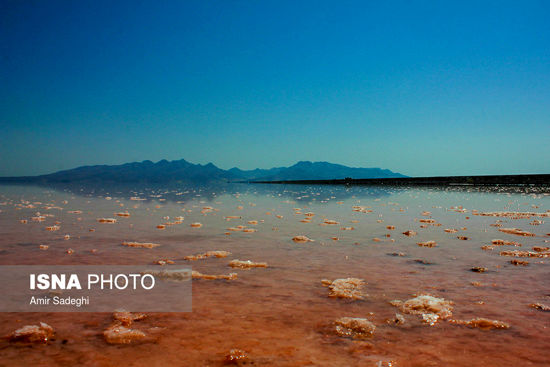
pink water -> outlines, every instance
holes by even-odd
[[[224,189],[143,189],[133,193],[112,191],[86,194],[35,187],[0,187],[0,264],[151,264],[160,259],[170,259],[206,274],[238,273],[238,280],[193,280],[193,313],[152,313],[134,326],[153,336],[146,341],[124,345],[107,345],[101,333],[113,321],[110,313],[0,313],[0,335],[7,336],[20,326],[45,322],[55,328],[56,339],[47,344],[31,345],[0,340],[0,365],[122,366],[221,366],[228,351],[237,347],[249,354],[244,366],[550,366],[550,314],[528,306],[533,303],[550,304],[550,258],[520,258],[529,261],[529,266],[513,266],[510,257],[499,256],[500,250],[517,249],[505,245],[488,252],[479,248],[497,238],[522,242],[521,250],[531,250],[533,246],[549,246],[550,218],[541,218],[542,225],[528,224],[534,220],[473,216],[471,210],[492,211],[545,212],[550,209],[550,197],[541,189],[531,188],[529,192],[484,191],[457,189],[416,188],[412,189],[239,185]],[[406,300],[422,293],[454,301],[453,319],[467,320],[480,317],[504,321],[512,326],[505,330],[479,330],[442,321],[430,327],[417,316],[405,314],[406,322],[402,326],[385,322],[400,311],[387,301]],[[368,296],[362,301],[329,298],[321,279],[364,278]],[[372,339],[358,340],[339,337],[334,331],[334,320],[343,316],[369,318],[377,327]],[[211,250],[231,251],[229,258],[212,258],[191,262],[182,257]],[[236,270],[226,266],[233,259],[267,262],[268,268]],[[520,237],[500,232],[493,225],[499,218],[503,227],[515,227],[535,233],[536,237]],[[162,245],[152,250],[120,246],[123,241],[154,242]],[[185,216],[184,222],[158,230],[155,225],[173,221],[176,216]],[[258,230],[253,233],[227,232],[227,228],[241,225]],[[432,218],[443,225],[421,228],[418,219]],[[291,241],[295,235],[306,235],[316,242],[300,244]],[[415,243],[435,239],[437,248],[418,247]],[[50,214],[43,223],[30,221],[36,213]],[[100,217],[118,218],[115,224],[97,223]],[[316,213],[310,223],[302,223],[306,212]],[[470,271],[475,265],[489,269],[483,274]],[[319,225],[326,219],[337,220],[341,225]],[[61,222],[59,231],[45,231],[57,221]],[[114,213],[128,210],[130,218],[116,217]],[[367,207],[368,213],[352,211],[356,205]],[[401,233],[413,229],[419,234],[409,238]],[[444,233],[444,228],[458,228],[458,233]],[[201,228],[189,227],[195,221],[204,224]],[[128,200],[130,196],[143,197],[145,201]],[[461,205],[465,213],[450,209]],[[457,239],[457,235],[470,237],[465,241]],[[258,220],[258,225],[246,224],[250,220]],[[48,250],[41,250],[38,245],[49,245]],[[344,231],[340,228],[352,226],[356,229]],[[228,221],[225,216],[241,216]],[[202,214],[203,207],[214,208]],[[81,214],[67,213],[79,209]]]

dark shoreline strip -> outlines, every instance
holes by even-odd
[[[513,186],[524,186],[528,185],[539,186],[550,186],[550,174],[532,174],[528,175],[500,175],[478,176],[457,176],[423,177],[391,178],[364,179],[354,179],[348,178],[344,179],[324,180],[298,180],[276,181],[246,181],[250,183],[275,184],[300,184],[323,185],[388,185],[397,186],[401,185],[446,186],[452,185],[475,186],[492,186],[496,185]]]

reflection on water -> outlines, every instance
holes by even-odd
[[[123,363],[127,365],[222,365],[231,348],[243,350],[247,355],[246,364],[281,366],[387,366],[489,366],[549,365],[550,313],[529,306],[536,303],[550,305],[550,272],[547,257],[519,257],[499,256],[502,250],[534,251],[548,246],[550,198],[543,188],[411,188],[235,184],[209,187],[60,187],[0,186],[0,264],[157,264],[169,269],[171,263],[190,265],[201,274],[224,275],[237,272],[237,280],[193,280],[193,313],[154,313],[135,323],[149,338],[129,345],[108,345],[102,333],[112,322],[112,314],[88,313],[0,314],[3,336],[22,326],[43,321],[55,328],[56,338],[50,344],[32,346],[2,340],[0,362],[7,365],[24,364],[109,366]],[[419,315],[411,314],[389,301],[410,299],[424,293],[453,302],[452,318],[427,322]],[[322,281],[344,278],[364,279],[362,299],[331,298]],[[363,318],[377,326],[372,336],[355,338],[336,332],[335,321],[344,317]],[[509,323],[510,329],[482,330],[461,325],[448,320],[470,320],[480,317]],[[475,215],[495,211],[543,213],[523,218]],[[227,266],[234,259],[268,264],[267,268],[240,269]],[[209,251],[228,251],[228,257],[207,256],[193,262],[184,257]],[[536,235],[526,237],[500,232],[501,228],[518,228]],[[152,243],[161,245],[153,248],[121,246],[122,242]],[[494,239],[516,241],[523,246],[491,246]],[[291,239],[300,234],[314,240],[298,244]],[[436,247],[417,246],[417,242],[435,241]],[[115,218],[117,223],[99,223],[98,218]],[[513,260],[528,261],[528,265],[512,265]],[[414,237],[402,234],[408,230],[418,232]],[[45,227],[60,227],[52,232]]]

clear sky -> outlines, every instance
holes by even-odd
[[[83,165],[124,163],[134,161],[184,158],[193,163],[213,163],[225,169],[235,166],[245,169],[292,165],[300,160],[325,161],[359,167],[383,167],[411,176],[486,174],[550,173],[550,1],[541,1],[266,1],[97,1],[49,1],[0,0],[0,176],[41,174]]]

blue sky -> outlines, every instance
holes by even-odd
[[[442,1],[176,1],[0,1],[0,175],[34,175],[91,164],[118,164],[133,161],[184,158],[196,164],[212,162],[223,169],[235,166],[246,169],[291,165],[300,160],[325,161],[353,166],[386,168],[412,176],[486,174],[550,173],[550,3],[546,1]]]

